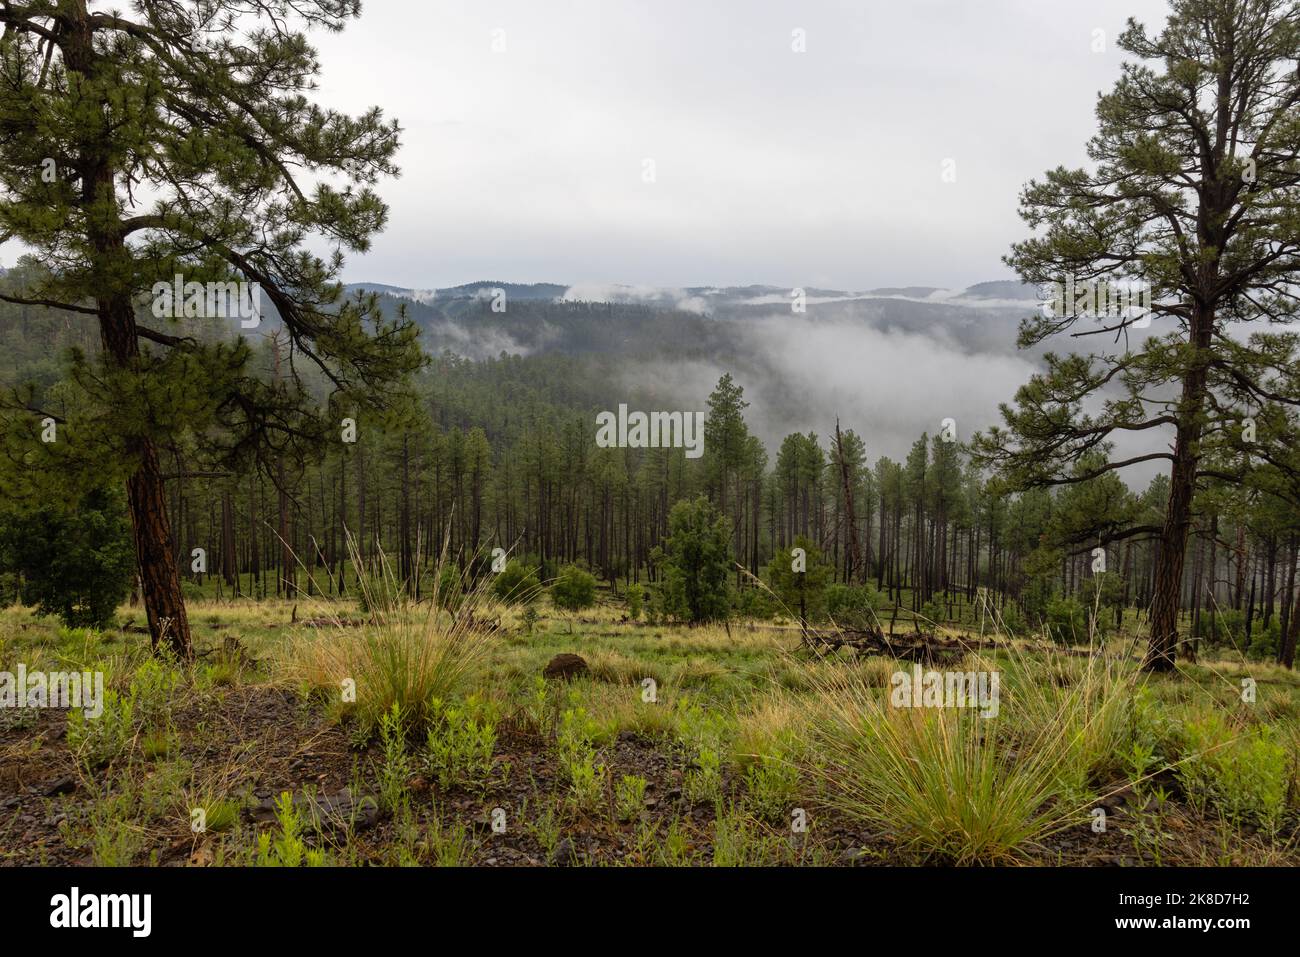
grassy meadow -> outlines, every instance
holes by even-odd
[[[891,679],[914,665],[886,656],[812,651],[792,622],[687,627],[632,620],[624,603],[605,593],[594,609],[568,616],[541,600],[531,610],[472,595],[453,614],[432,602],[191,601],[196,659],[184,663],[150,654],[140,608],[122,607],[114,629],[70,629],[19,606],[0,612],[0,671],[102,671],[106,688],[100,717],[54,709],[0,709],[0,864],[299,866],[339,865],[630,866],[948,864],[1179,865],[1296,864],[1300,800],[1300,677],[1276,666],[1206,653],[1167,677],[1144,675],[1127,626],[1099,646],[1070,648],[956,624],[939,629],[942,637],[969,642],[970,650],[925,665],[926,671],[998,673],[1001,697],[995,717],[969,709],[894,706]],[[543,678],[544,668],[558,654],[579,654],[588,670],[571,678]]]

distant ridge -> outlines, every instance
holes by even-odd
[[[927,298],[937,292],[943,291],[942,287],[916,286],[906,287],[884,287],[867,290],[863,295],[872,296],[899,296],[911,298]]]
[[[1040,297],[1036,287],[1016,280],[1006,280],[980,283],[967,288],[961,295],[967,298],[984,299],[994,299],[1038,301]]]
[[[563,296],[568,286],[549,283],[524,284],[494,281],[476,281],[458,286],[433,289],[419,289],[372,282],[351,283],[345,284],[346,291],[362,290],[371,291],[398,297],[414,299],[418,301],[468,299],[490,294],[493,289],[503,289],[510,300],[550,300]]]

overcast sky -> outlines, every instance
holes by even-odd
[[[999,258],[1025,231],[1015,211],[1022,183],[1054,165],[1082,163],[1097,93],[1114,83],[1122,54],[1113,42],[1130,14],[1156,28],[1168,9],[1163,0],[742,0],[555,0],[366,0],[361,19],[340,35],[312,34],[323,56],[322,101],[354,112],[377,103],[403,125],[402,177],[380,187],[392,209],[389,227],[367,255],[350,261],[345,278],[430,288],[480,279],[685,285],[765,283],[854,289],[909,284],[957,286],[1012,276]],[[795,29],[804,31],[806,53],[792,51]],[[956,182],[942,181],[947,159],[955,162]],[[1104,31],[1104,52],[1094,52],[1095,29]],[[654,183],[645,182],[646,160],[653,160]]]
[[[1165,20],[1166,0],[453,0],[365,0],[362,17],[341,34],[310,33],[324,62],[319,101],[355,113],[377,104],[403,124],[402,177],[379,185],[391,208],[390,224],[368,254],[350,259],[344,277],[426,289],[478,280],[671,286],[766,284],[862,290],[886,284],[958,287],[1012,276],[1000,258],[1026,232],[1015,211],[1020,186],[1052,166],[1082,164],[1097,94],[1116,80],[1122,55],[1113,42],[1130,14],[1155,29]],[[22,251],[12,242],[0,249],[7,265]],[[951,161],[956,182],[943,181],[944,161]],[[806,52],[794,52],[798,30]]]

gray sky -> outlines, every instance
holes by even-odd
[[[437,0],[365,0],[362,17],[341,34],[310,33],[324,62],[319,100],[353,114],[377,104],[403,125],[402,177],[379,185],[391,208],[390,224],[368,254],[350,259],[343,278],[425,288],[481,280],[666,286],[768,284],[860,290],[889,284],[955,287],[1012,276],[999,259],[1025,230],[1015,211],[1022,184],[1057,164],[1082,164],[1097,95],[1117,78],[1121,54],[1113,42],[1130,14],[1156,29],[1166,17],[1166,0]],[[0,263],[10,264],[23,250],[13,242],[0,247]],[[942,181],[945,160],[952,160],[956,182]],[[793,52],[795,30],[803,31],[805,53]],[[654,183],[645,182],[646,161],[654,163]]]
[[[765,283],[857,289],[906,284],[953,286],[1011,276],[999,257],[1026,231],[1016,214],[1016,195],[1026,180],[1057,164],[1078,165],[1093,129],[1095,96],[1117,78],[1121,54],[1113,43],[1128,15],[1158,28],[1168,6],[1161,0],[857,0],[715,0],[564,0],[367,0],[361,19],[340,35],[312,34],[323,59],[322,101],[354,112],[377,103],[404,126],[401,179],[380,186],[392,209],[389,227],[366,256],[350,260],[344,278],[427,288],[483,279],[562,282],[601,281],[665,285]],[[791,51],[795,29],[805,30],[806,53]],[[942,163],[955,160],[956,182],[943,182]],[[644,182],[645,160],[654,160],[655,183]],[[1094,30],[1104,30],[1104,52],[1094,52]]]

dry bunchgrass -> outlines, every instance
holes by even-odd
[[[1006,862],[1024,858],[1048,836],[1086,817],[1085,785],[1124,739],[1136,675],[1132,669],[1100,657],[1081,659],[1082,667],[1070,666],[1071,680],[1062,682],[1051,677],[1059,663],[1040,659],[1025,651],[1008,650],[998,659],[972,656],[951,670],[1001,672],[1002,692],[998,716],[985,718],[970,709],[892,706],[889,691],[847,668],[826,673],[808,723],[811,744],[823,765],[818,771],[827,801],[850,815],[892,831],[919,856],[960,864]],[[898,662],[897,670],[910,672],[910,666]]]
[[[809,712],[805,703],[795,696],[780,690],[773,690],[756,698],[748,709],[737,716],[735,735],[731,743],[732,759],[742,768],[766,759],[794,759],[802,752],[809,733]]]
[[[593,678],[600,681],[621,685],[638,685],[646,678],[651,678],[661,686],[667,682],[667,671],[661,663],[629,656],[619,651],[606,648],[595,648],[590,650],[584,649],[584,655]]]
[[[369,612],[363,623],[350,626],[336,613],[323,616],[334,626],[295,632],[281,657],[282,672],[293,680],[331,696],[358,719],[364,729],[375,729],[381,716],[397,706],[411,728],[422,726],[430,717],[435,699],[447,700],[469,687],[487,660],[495,643],[492,629],[485,625],[485,610],[491,606],[485,581],[463,592],[445,593],[442,584],[446,555],[435,570],[433,592],[417,605],[405,593],[383,553],[360,582],[362,604]],[[360,556],[350,541],[354,564],[361,568]],[[344,690],[352,691],[353,702],[344,697]]]

